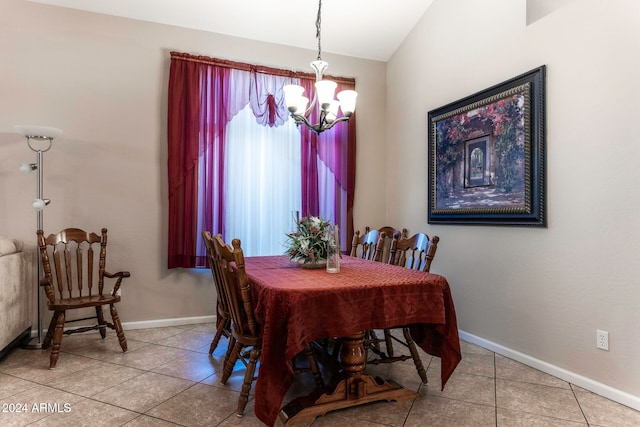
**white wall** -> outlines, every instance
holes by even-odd
[[[0,5],[0,235],[21,238],[32,251],[35,247],[36,215],[30,206],[35,194],[35,175],[24,175],[18,172],[20,162],[35,162],[35,156],[14,129],[15,124],[36,124],[63,128],[65,133],[44,156],[44,196],[53,200],[44,213],[45,233],[72,226],[92,230],[108,227],[110,251],[107,266],[110,270],[129,269],[133,277],[125,282],[119,312],[124,323],[212,315],[215,311],[215,294],[209,271],[167,270],[166,105],[170,50],[310,72],[309,62],[317,57],[313,44],[304,50],[163,25],[112,17],[17,0],[1,0]],[[385,143],[384,113],[386,68],[385,63],[326,54],[323,58],[330,63],[329,74],[355,77],[360,93],[358,111],[358,133],[359,139],[356,210],[357,224],[384,222],[384,198],[377,193],[384,185]]]
[[[639,90],[637,74],[640,67],[640,3],[635,0],[577,0],[526,26],[526,0],[436,0],[389,62],[387,67],[388,127],[387,213],[390,225],[407,226],[410,232],[424,231],[441,237],[432,271],[445,275],[451,284],[460,328],[472,335],[614,389],[630,398],[624,402],[640,409],[640,289],[637,271],[640,252],[640,197],[637,161],[640,157],[637,125]],[[537,67],[547,64],[547,179],[548,225],[547,229],[488,226],[427,225],[427,112]],[[596,328],[610,332],[610,352],[596,349]]]

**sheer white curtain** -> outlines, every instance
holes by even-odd
[[[270,255],[281,255],[285,250],[286,233],[292,231],[292,212],[301,211],[301,184],[300,133],[293,120],[288,120],[284,125],[276,127],[263,126],[258,124],[251,109],[248,105],[227,124],[227,137],[225,161],[225,233],[229,241],[234,238],[240,238],[245,256]]]
[[[317,164],[318,171],[319,203],[320,216],[331,223],[336,224],[336,221],[334,209],[334,202],[336,199],[335,176],[322,160],[321,161],[318,157]]]
[[[337,184],[336,178],[327,165],[322,160],[318,158],[317,162],[318,168],[319,206],[319,215],[323,218],[332,223],[338,225],[339,229],[340,245],[343,250],[347,249],[346,217],[341,223],[340,218],[336,218],[336,212],[342,208],[347,206],[347,192],[341,186]]]

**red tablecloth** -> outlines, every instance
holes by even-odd
[[[313,270],[303,269],[284,256],[245,257],[246,271],[253,285],[256,318],[263,331],[263,347],[258,376],[255,386],[255,412],[258,418],[268,425],[273,425],[281,408],[283,398],[293,381],[293,373],[289,361],[308,343],[315,339],[344,336],[363,330],[409,325],[414,341],[429,354],[441,357],[441,375],[443,387],[461,359],[461,355],[455,311],[448,283],[444,277],[357,258],[345,257],[341,260],[341,272],[329,275],[324,269]]]

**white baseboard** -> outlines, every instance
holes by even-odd
[[[207,316],[203,316],[179,318],[167,319],[160,319],[148,321],[128,322],[123,322],[122,325],[124,330],[129,330],[153,328],[173,326],[178,326],[194,324],[215,323],[216,319],[216,315],[211,315]],[[32,329],[31,334],[32,338],[38,336],[37,330]],[[43,337],[47,332],[47,328],[42,331]]]
[[[122,323],[124,331],[125,330],[143,329],[163,327],[188,325],[192,324],[215,323],[216,319],[216,315],[208,315],[210,316],[187,317],[183,318],[163,319],[133,322],[126,322]]]
[[[561,379],[609,399],[634,409],[640,411],[640,397],[633,395],[598,382],[591,379],[540,360],[474,335],[459,330],[459,335],[461,339],[489,350]]]

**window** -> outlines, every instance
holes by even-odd
[[[251,109],[248,105],[232,119],[227,126],[227,146],[225,152],[225,208],[226,212],[224,225],[225,235],[241,238],[243,250],[246,256],[265,255],[279,255],[284,253],[285,234],[292,229],[292,212],[301,211],[300,133],[292,119],[281,126],[273,127],[259,126]]]
[[[313,89],[314,75],[172,52],[168,94],[168,268],[206,266],[207,261],[201,234],[206,229],[214,234],[221,233],[226,242],[238,236],[251,254],[275,253],[278,242],[272,237],[258,238],[255,233],[271,226],[270,232],[278,234],[290,230],[292,206],[299,206],[303,215],[320,215],[340,225],[342,246],[345,251],[353,233],[352,211],[355,181],[355,114],[350,120],[318,135],[305,128],[297,128],[289,121],[282,91],[282,85],[295,81],[304,86],[309,94]],[[296,161],[296,155],[279,149],[280,142],[297,139],[299,146],[299,166],[287,172],[289,178],[280,177],[284,167],[274,165],[290,164]],[[267,143],[260,137],[246,134],[256,125],[241,125],[252,116],[264,129],[254,129],[276,135],[266,159],[263,150]],[[286,202],[274,200],[274,188],[282,185],[283,180],[290,180],[287,185],[289,193],[299,192],[299,202],[290,194],[285,194]],[[261,204],[244,207],[241,203],[245,192],[255,195]],[[355,80],[331,77],[338,82],[338,90],[355,88]],[[284,214],[273,213],[274,205],[265,211],[262,207],[276,204]],[[277,167],[277,172],[266,170],[264,166]],[[293,183],[294,179],[300,182],[299,191]],[[262,224],[263,219],[276,222]],[[298,178],[290,177],[297,172]],[[269,240],[268,245],[260,240]]]

